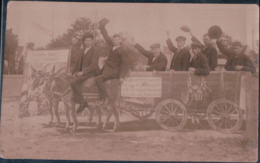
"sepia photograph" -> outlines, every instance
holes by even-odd
[[[259,6],[254,4],[147,3],[76,2],[27,1],[8,1],[4,43],[4,53],[2,57],[2,78],[0,144],[0,158],[8,159],[82,160],[117,161],[143,161],[254,162],[258,162],[259,56]]]

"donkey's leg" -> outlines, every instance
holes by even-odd
[[[116,131],[119,125],[119,114],[117,110],[115,105],[112,103],[113,104],[109,105],[109,109],[111,114],[110,117],[107,118],[110,118],[113,113],[114,116],[114,121],[115,119],[113,129],[112,131]],[[109,121],[109,119],[107,120]]]
[[[88,108],[89,114],[88,120],[87,124],[90,125],[93,119],[94,113],[94,108],[91,106],[86,107]]]
[[[73,98],[71,98],[66,102],[68,107],[68,108],[70,111],[71,117],[72,115],[73,123],[73,127],[72,131],[75,132],[78,127],[78,122],[76,114],[75,105],[74,100],[73,102]]]
[[[113,113],[112,111],[112,107],[109,105],[106,106],[108,111],[105,121],[103,125],[103,128],[106,129],[110,119]]]
[[[119,113],[116,108],[115,106],[114,106],[112,111],[114,115],[115,119],[113,130],[114,131],[116,131],[118,129],[119,125]]]
[[[102,130],[102,113],[100,108],[97,104],[97,106],[95,106],[95,109],[98,117],[97,122],[96,128],[99,130]]]
[[[69,119],[69,115],[70,117],[69,112],[70,112],[69,107],[67,103],[68,102],[63,101],[64,103],[64,107],[66,118],[66,122],[65,129],[68,130],[69,130],[70,120]]]
[[[60,126],[60,118],[59,114],[58,109],[59,100],[53,100],[52,104],[53,102],[53,107],[56,118],[58,126],[59,124]]]
[[[53,122],[53,103],[51,99],[50,100],[50,104],[49,108],[50,118],[49,124],[52,124]]]

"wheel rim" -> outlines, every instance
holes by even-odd
[[[166,100],[159,104],[157,108],[156,117],[157,123],[164,129],[171,131],[179,130],[179,129],[183,128],[186,123],[187,119],[187,113],[186,109],[183,104],[175,100]]]
[[[237,104],[231,101],[223,99],[224,100],[219,100],[214,102],[209,106],[208,113],[208,120],[211,127],[222,132],[231,133],[236,131],[241,127],[242,119],[241,112]]]

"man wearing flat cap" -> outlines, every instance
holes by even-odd
[[[243,53],[243,46],[241,42],[237,41],[236,41],[232,43],[232,47],[233,51],[230,55],[230,56],[227,61],[225,67],[226,70],[231,71],[247,71],[252,73],[253,74],[257,73],[255,68],[254,65],[249,57]]]
[[[197,42],[193,42],[191,45],[192,51],[194,55],[191,61],[189,71],[193,71],[195,74],[196,75],[200,75],[205,76],[209,74],[210,70],[208,63],[207,57],[203,54],[202,55],[202,50],[204,46],[201,43]]]
[[[140,44],[136,44],[134,43],[135,48],[142,54],[149,59],[148,60],[146,71],[155,71],[153,70],[160,71],[166,71],[167,61],[167,59],[163,53],[161,52],[160,45],[159,43],[155,43],[150,46],[150,51],[144,49]]]
[[[177,47],[174,46],[170,38],[169,30],[168,32],[167,30],[167,34],[168,40],[167,38],[166,42],[170,51],[171,51],[175,54],[174,55],[171,62],[170,69],[173,69],[175,71],[188,71],[190,63],[190,57],[191,57],[190,53],[188,49],[184,47],[185,45],[186,38],[183,36],[179,36],[176,38],[177,46]]]
[[[76,71],[72,72],[74,77],[70,80],[73,92],[74,98],[75,103],[80,103],[80,105],[77,111],[78,113],[82,111],[86,106],[87,108],[88,104],[83,98],[82,91],[82,83],[92,76],[96,76],[96,70],[98,66],[98,60],[99,56],[97,55],[97,51],[98,50],[93,47],[93,41],[94,37],[92,33],[87,33],[82,37],[83,45],[84,43],[84,47],[82,50],[81,55],[78,60],[77,62],[77,66]]]

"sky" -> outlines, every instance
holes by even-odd
[[[107,18],[111,21],[107,25],[107,29],[110,35],[121,32],[125,32],[134,37],[137,42],[147,48],[153,43],[157,42],[165,45],[166,35],[166,31],[169,30],[173,41],[177,36],[182,35],[187,37],[187,43],[190,43],[190,36],[179,29],[183,25],[189,26],[195,36],[202,40],[202,35],[205,34],[212,25],[219,25],[225,33],[231,36],[234,40],[238,40],[252,48],[259,35],[259,11],[257,5],[233,4],[228,5],[226,4],[161,4],[156,3],[152,4],[142,3],[97,3],[75,2],[25,2],[12,1],[8,3],[7,16],[7,29],[12,28],[14,33],[18,35],[19,45],[23,46],[30,41],[35,43],[35,47],[43,47],[47,45],[51,39],[63,34],[78,17],[85,17],[97,22],[103,18]]]

